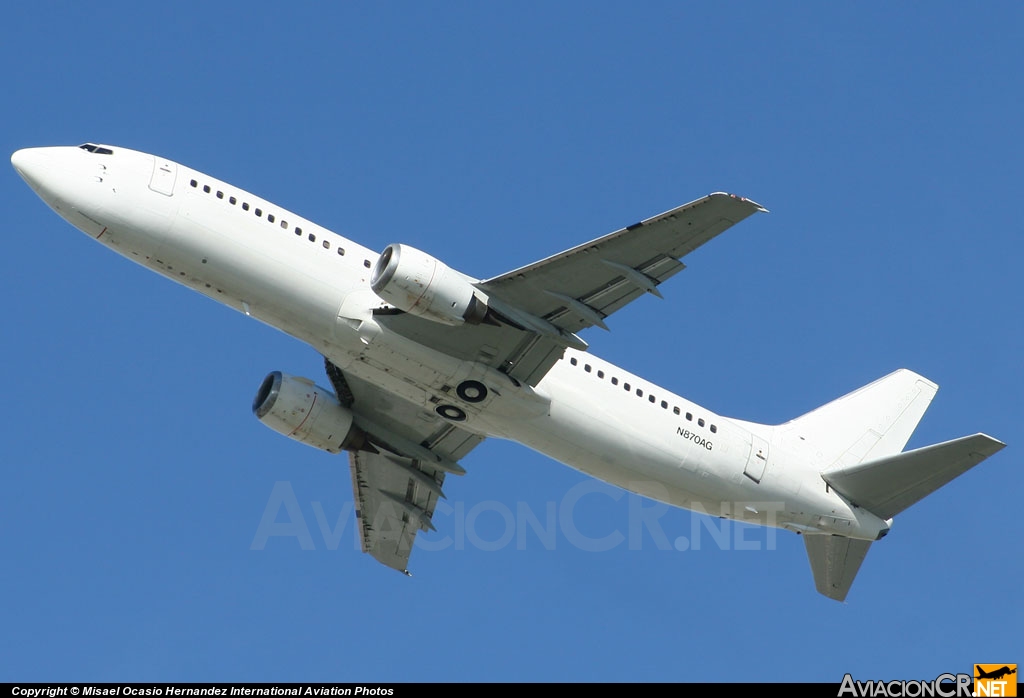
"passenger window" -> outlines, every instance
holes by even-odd
[[[190,186],[194,188],[198,187],[197,186],[197,182],[195,179],[191,179],[193,180],[190,180]]]
[[[570,362],[572,366],[576,366],[578,363],[578,362],[576,358],[572,358],[571,357]]]
[[[699,419],[698,420],[698,425],[701,427],[705,426],[705,422],[703,418]]]
[[[680,409],[678,406],[674,406],[673,408],[673,412],[675,415],[679,415],[680,413]]]
[[[210,193],[211,191],[211,189],[209,185],[204,185],[203,187],[203,191],[206,193]]]
[[[302,228],[300,227],[296,227],[295,230],[295,234],[297,235],[301,235],[302,233]]]
[[[631,387],[629,383],[625,383],[624,382],[623,387],[625,391],[630,391]]]
[[[652,394],[650,394],[648,399],[652,404],[656,402],[656,399],[654,395]]]
[[[260,208],[256,208],[255,210],[254,208],[255,215],[258,217],[262,217],[262,211]]]
[[[267,219],[270,223],[273,223],[275,220],[275,216],[272,214],[268,214]]]
[[[597,372],[597,376],[599,379],[603,379],[604,377],[604,372],[600,370],[598,371]]]
[[[693,417],[691,413],[687,412],[685,416],[686,420],[688,421],[692,421],[693,419]]]
[[[311,233],[308,236],[308,240],[312,242],[315,242],[316,238],[315,234]]]
[[[585,372],[590,373],[591,371],[591,365],[587,364],[584,367]]]
[[[330,249],[330,243],[327,239],[323,240],[322,245],[325,249]]]
[[[364,267],[369,268],[371,267],[371,262],[368,260],[364,260],[363,265]]]
[[[339,247],[338,249],[337,247],[337,252],[339,256],[344,256],[345,252],[344,249]]]
[[[640,397],[644,396],[643,395],[643,390],[639,388],[637,388],[636,391],[636,395]]]
[[[237,201],[236,197],[232,196],[230,197],[229,198],[229,202],[231,205],[235,205],[237,202]]]
[[[217,191],[216,193],[216,197],[219,199],[223,199],[224,196],[222,191]]]
[[[717,433],[717,429],[716,425],[712,424],[711,426],[710,424],[710,431],[713,433]]]
[[[246,211],[248,211],[250,207],[248,203],[247,202],[243,202],[242,205],[242,209]]]
[[[288,228],[288,224],[287,221],[283,220],[282,220],[280,224],[280,225],[282,229],[286,229]]]
[[[668,408],[668,404],[667,401],[661,401],[661,406],[663,409],[667,409]]]
[[[619,381],[617,377],[612,377],[611,379],[611,383],[614,385],[618,385]]]

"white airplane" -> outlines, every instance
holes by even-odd
[[[406,573],[416,532],[428,529],[447,474],[464,475],[459,461],[488,436],[510,439],[620,488],[678,506],[802,534],[818,592],[842,602],[872,542],[888,534],[894,516],[1005,446],[982,433],[902,453],[938,386],[909,370],[899,370],[796,419],[774,427],[724,417],[595,356],[578,334],[642,295],[660,296],[659,285],[683,269],[682,257],[763,207],[749,200],[719,192],[487,281],[470,277],[405,244],[391,244],[379,254],[261,198],[162,157],[109,145],[19,149],[10,160],[19,174],[46,203],[71,224],[126,258],[304,341],[322,354],[333,392],[306,379],[272,371],[258,389],[252,409],[261,422],[292,439],[330,453],[347,450],[363,550],[387,566]]]

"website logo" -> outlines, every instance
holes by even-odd
[[[991,697],[1006,698],[1017,696],[1017,664],[974,664],[974,687],[973,696],[981,698],[987,698]]]

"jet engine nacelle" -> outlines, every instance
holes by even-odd
[[[371,279],[371,288],[379,297],[405,312],[449,325],[478,324],[484,320],[487,312],[487,300],[485,295],[473,286],[469,278],[429,255],[408,245],[391,244],[383,251],[372,272]]]
[[[305,378],[290,376],[275,370],[264,379],[254,399],[252,407],[254,415],[268,427],[290,438],[318,449],[332,453],[361,448],[365,443],[365,433],[355,426],[352,412],[340,404],[334,394]]]

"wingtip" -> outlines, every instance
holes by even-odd
[[[975,436],[984,438],[988,441],[992,449],[992,453],[990,455],[995,453],[1005,448],[1007,444],[996,438],[984,433],[979,432]]]
[[[769,213],[769,210],[765,207],[750,199],[734,194],[726,192],[714,192],[708,196],[721,196],[731,198],[748,204],[755,208],[758,212]]]

